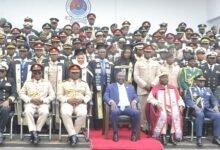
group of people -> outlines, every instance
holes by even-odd
[[[60,101],[60,107],[55,109],[55,129],[61,117],[69,136],[69,141],[72,146],[76,145],[78,140],[76,136],[84,126],[87,113],[87,102],[93,102],[92,126],[95,130],[102,128],[102,121],[104,117],[103,108],[105,103],[111,108],[110,117],[113,130],[113,141],[119,141],[117,119],[120,114],[130,115],[132,128],[131,141],[137,141],[137,132],[139,127],[144,132],[155,138],[159,138],[163,144],[167,144],[167,134],[171,135],[168,141],[174,145],[183,138],[184,114],[184,109],[191,108],[195,117],[195,124],[198,147],[202,146],[203,127],[204,117],[210,118],[213,122],[213,143],[220,145],[220,115],[219,111],[220,89],[220,49],[219,44],[220,36],[220,30],[214,26],[208,32],[205,24],[198,25],[198,33],[182,21],[178,26],[175,33],[167,33],[168,23],[161,23],[158,30],[151,35],[150,31],[151,23],[145,20],[134,33],[130,33],[129,28],[131,24],[129,21],[124,21],[121,28],[115,23],[108,27],[96,27],[95,22],[96,16],[93,12],[87,15],[88,25],[81,27],[78,22],[66,25],[62,29],[58,28],[59,19],[51,18],[49,23],[45,23],[42,27],[42,31],[38,32],[33,27],[33,19],[29,17],[24,18],[24,28],[12,28],[12,24],[4,18],[0,18],[0,117],[0,143],[3,143],[3,135],[12,105],[15,100],[21,100],[25,110],[14,108],[19,115],[23,110],[31,137],[31,141],[37,145],[40,141],[39,134],[48,117],[50,104],[55,100]],[[74,112],[77,118],[74,124],[71,117]],[[36,112],[39,117],[35,123],[34,116]],[[18,116],[18,125],[21,123]]]

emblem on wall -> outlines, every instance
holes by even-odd
[[[91,9],[91,5],[89,0],[67,0],[66,5],[66,10],[69,16],[66,16],[67,21],[68,20],[70,20],[71,23],[76,22],[74,21],[85,23],[86,25],[86,16],[90,13]]]

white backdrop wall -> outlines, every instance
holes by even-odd
[[[152,23],[152,27],[150,32],[152,32],[159,28],[158,24],[162,22],[168,22],[168,30],[172,32],[174,31],[179,23],[183,21],[187,23],[191,27],[197,30],[197,25],[201,23],[207,23],[207,13],[208,9],[207,2],[209,0],[107,0],[90,0],[91,4],[91,12],[93,12],[97,15],[96,26],[102,26],[106,25],[109,26],[113,23],[117,23],[120,25],[124,20],[128,20],[132,23],[131,30],[133,31],[140,26],[143,21],[147,20]],[[68,15],[65,8],[66,2],[68,0],[0,0],[0,17],[4,17],[8,19],[15,27],[22,27],[23,19],[28,16],[34,19],[33,25],[36,29],[40,30],[43,23],[49,22],[49,17],[56,17],[60,19],[59,27],[62,27],[70,22],[64,18]],[[210,18],[216,15],[209,15]],[[215,2],[213,0],[212,6]]]

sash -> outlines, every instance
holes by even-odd
[[[97,114],[97,118],[99,119],[103,119],[103,106],[102,101],[103,103],[102,96],[102,91],[101,86],[97,86],[97,94],[96,92],[97,96],[97,110],[98,110]]]
[[[178,101],[178,95],[176,93],[175,89],[169,89],[168,92],[169,97],[169,101],[171,105],[171,109],[172,125],[174,127],[175,133],[175,137],[179,139],[182,139],[182,134],[183,136],[182,129],[182,125],[181,114],[179,109],[177,99]],[[158,118],[155,126],[153,130],[153,137],[159,137],[163,129],[167,122],[167,113],[165,108],[166,102],[166,94],[164,90],[159,90],[157,96],[158,101],[162,104],[163,110],[165,110],[166,111],[161,111],[160,114],[159,118]]]

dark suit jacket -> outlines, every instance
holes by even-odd
[[[104,94],[104,100],[108,105],[111,99],[112,100],[117,104],[119,103],[119,93],[117,83],[113,83],[108,85]],[[125,87],[127,92],[128,98],[130,102],[130,103],[134,100],[136,100],[138,104],[139,100],[135,90],[133,86],[128,84],[125,84]]]

